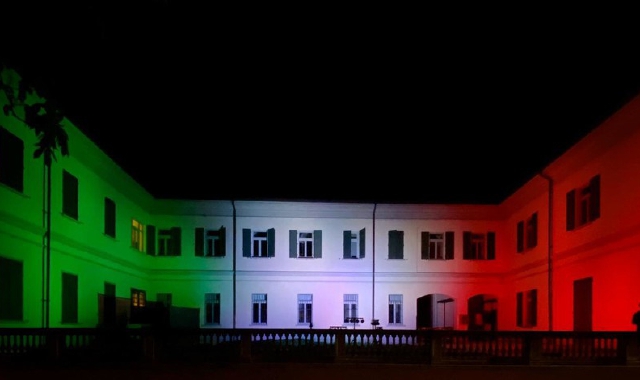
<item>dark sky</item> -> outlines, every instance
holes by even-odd
[[[4,38],[0,58],[18,68],[82,130],[154,196],[200,199],[263,199],[427,203],[499,203],[640,91],[639,63],[625,28],[605,27],[599,19],[572,23],[566,19],[476,17],[474,10],[452,14],[408,9],[261,9],[239,6],[235,9],[215,7],[204,2],[162,0],[69,2],[25,0],[6,6],[0,30]]]

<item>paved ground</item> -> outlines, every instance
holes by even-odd
[[[183,379],[284,380],[391,380],[398,379],[407,380],[420,379],[447,380],[454,379],[493,380],[505,379],[510,380],[526,380],[541,379],[548,380],[591,379],[636,380],[640,379],[640,367],[626,366],[591,366],[587,367],[567,366],[547,366],[543,367],[523,366],[440,366],[393,364],[304,364],[300,363],[284,364],[199,364],[195,365],[158,363],[154,365],[147,364],[134,366],[98,367],[84,368],[80,367],[68,368],[59,366],[53,367],[8,366],[0,367],[0,379],[30,379],[51,380],[56,379],[73,380],[77,379],[90,380],[114,379],[119,380]]]

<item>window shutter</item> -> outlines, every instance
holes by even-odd
[[[349,304],[345,303],[343,305],[344,323],[348,323],[348,319],[350,315],[349,312]]]
[[[569,231],[574,230],[575,226],[575,189],[570,191],[566,195],[566,230]]]
[[[365,230],[364,228],[359,231],[359,248],[360,252],[359,253],[359,258],[361,258],[361,259],[365,257],[365,239],[366,235]]]
[[[3,164],[0,167],[0,182],[5,184],[18,191],[23,193],[24,173],[24,142],[19,138],[0,126],[0,160]]]
[[[393,304],[389,304],[388,317],[388,323],[394,323],[394,306]]]
[[[155,256],[156,254],[155,241],[156,243],[155,231],[155,227],[152,225],[147,225],[146,230],[146,250],[148,255],[150,255]]]
[[[490,260],[494,260],[495,258],[495,232],[488,232],[487,235],[487,259]]]
[[[519,253],[524,251],[524,221],[519,221],[517,224],[517,252]]]
[[[471,259],[471,232],[469,231],[464,231],[463,234],[463,259]]]
[[[425,260],[429,259],[429,232],[425,231],[421,231],[421,260]]]
[[[23,263],[19,261],[0,257],[0,282],[0,319],[7,320],[16,320],[21,321],[23,318]]]
[[[176,256],[180,256],[181,254],[181,228],[179,227],[172,227],[171,230],[171,249],[170,254]]]
[[[289,232],[290,248],[289,257],[292,258],[296,258],[297,256],[297,248],[298,250],[297,243],[297,230],[290,230]]]
[[[204,256],[204,228],[196,228],[195,231],[195,255],[198,256]]]
[[[62,273],[62,290],[63,294],[62,299],[62,323],[77,323],[78,319],[78,279],[76,275],[66,273]]]
[[[220,250],[219,255],[222,256],[226,256],[226,228],[222,225],[219,230],[219,242]]]
[[[536,247],[537,246],[538,226],[537,220],[538,220],[537,216],[537,212],[532,215],[532,221],[531,219],[532,227],[532,231],[533,237],[532,235],[531,240],[532,244],[530,248]]]
[[[343,231],[343,259],[350,259],[351,257],[351,231]]]
[[[250,229],[243,229],[242,231],[243,239],[243,243],[242,247],[243,257],[251,257],[252,242],[251,231]]]
[[[517,312],[516,321],[517,319],[516,324],[518,327],[522,327],[523,323],[523,293],[518,291],[517,296],[517,305],[516,310],[517,308],[516,314]]]
[[[454,232],[452,231],[449,231],[445,232],[445,259],[448,260],[453,260],[454,258]]]
[[[531,305],[532,303],[531,312],[531,326],[537,326],[537,289],[533,289],[532,291],[531,289],[531,298],[532,300]]]
[[[393,230],[389,232],[389,259],[403,259],[403,231]]]
[[[600,175],[596,175],[591,179],[590,184],[590,191],[591,195],[590,200],[590,216],[589,214],[590,221],[597,219],[600,215]]]
[[[275,257],[275,228],[271,228],[267,230],[267,256],[270,257]]]
[[[115,202],[109,198],[105,197],[105,208],[104,213],[105,211],[104,229],[104,233],[107,235],[116,238],[116,215]]]
[[[322,258],[322,230],[314,230],[314,239],[313,254],[314,258]]]

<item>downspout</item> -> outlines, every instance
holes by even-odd
[[[540,171],[539,175],[548,181],[548,315],[549,331],[553,331],[553,223],[553,180],[554,179]]]
[[[375,224],[376,218],[375,216],[376,212],[377,204],[378,203],[374,204],[372,219],[373,217],[372,224],[373,222],[372,235],[372,320],[375,319]]]
[[[232,247],[233,251],[233,277],[232,281],[233,285],[233,329],[237,328],[236,327],[236,252],[237,248],[236,237],[236,214],[235,201],[232,200],[231,202],[233,209],[233,227],[232,229],[233,243]]]

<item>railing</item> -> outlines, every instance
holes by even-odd
[[[285,361],[308,362],[369,362],[414,363],[435,365],[446,364],[506,364],[529,365],[554,364],[608,365],[638,364],[638,348],[635,332],[477,332],[446,330],[419,331],[415,330],[271,329],[180,329],[168,330],[138,329],[90,329],[54,328],[50,329],[24,328],[0,328],[0,362],[39,361],[83,361],[161,361],[180,360],[214,362],[268,362]]]

